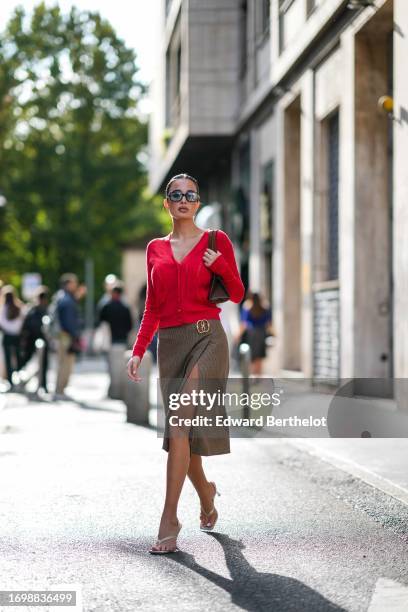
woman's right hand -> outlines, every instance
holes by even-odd
[[[129,359],[127,366],[128,377],[132,380],[138,382],[142,380],[140,376],[138,374],[138,370],[141,360],[139,356],[134,356]]]

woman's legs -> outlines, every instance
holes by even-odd
[[[252,374],[254,375],[258,375],[262,374],[262,370],[263,360],[262,358],[256,358],[252,360],[251,366]]]
[[[208,482],[203,469],[201,456],[196,454],[192,454],[190,460],[189,468],[188,472],[188,476],[193,485],[196,490],[200,500],[205,497],[211,485]]]
[[[21,349],[21,336],[20,335],[16,336],[15,337],[14,341],[15,343],[16,366],[18,371],[24,366],[23,357]]]
[[[169,447],[167,465],[166,493],[164,506],[159,527],[158,540],[173,534],[177,534],[177,529],[179,524],[177,514],[178,503],[187,472],[190,458],[190,448],[188,436],[187,437],[171,438],[169,441]],[[156,550],[166,550],[170,548],[174,548],[174,538],[162,544],[152,547]]]
[[[10,384],[12,384],[12,374],[14,370],[13,363],[13,347],[12,336],[8,334],[3,334],[3,344],[5,360],[6,370],[7,374],[7,378]]]
[[[189,469],[190,461],[190,451],[189,428],[180,426],[170,426],[169,445],[167,464],[166,493],[164,506],[159,528],[158,539],[162,538],[177,532],[178,521],[177,516],[178,503],[184,482]],[[186,383],[188,385],[179,392],[189,393],[191,380],[198,378],[198,365],[196,364],[190,373]],[[175,546],[173,538],[160,545],[152,547],[156,550],[166,550]],[[192,407],[183,406],[183,417],[192,417]]]
[[[166,496],[160,524],[158,538],[161,539],[172,534],[176,534],[178,525],[177,512],[178,503],[186,475],[188,475],[199,496],[202,509],[209,514],[213,508],[214,487],[207,479],[203,469],[201,456],[191,453],[190,441],[189,436],[191,427],[169,426],[169,440],[167,466]],[[199,377],[199,360],[192,369],[180,393],[189,393],[196,388]],[[195,415],[195,407],[191,404],[183,407],[182,412],[178,411],[179,416],[190,418]],[[174,548],[175,540],[171,539],[160,545],[152,547],[157,550],[164,550]],[[229,366],[228,355],[228,344],[226,335],[224,347],[226,362]],[[217,519],[215,511],[208,520],[212,523]]]
[[[195,488],[200,500],[200,504],[205,513],[208,514],[213,510],[213,500],[215,492],[214,487],[207,479],[202,464],[202,456],[193,453],[191,456],[189,468],[188,472],[188,476],[194,487]],[[212,523],[216,518],[216,513],[213,513],[209,519],[205,521]]]

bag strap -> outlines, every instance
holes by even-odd
[[[209,243],[208,245],[210,249],[216,251],[216,234],[217,230],[210,230]]]
[[[214,240],[214,230],[210,230],[209,235],[208,244],[208,248],[212,250],[213,250]]]

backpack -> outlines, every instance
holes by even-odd
[[[64,292],[59,291],[54,294],[48,309],[48,315],[50,319],[50,323],[48,328],[48,332],[53,339],[58,338],[61,329],[58,311],[58,303],[62,296],[63,298]]]

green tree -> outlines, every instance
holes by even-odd
[[[64,15],[57,5],[49,9],[41,2],[29,16],[20,7],[16,9],[0,39],[0,192],[7,198],[7,205],[0,210],[0,277],[15,281],[25,271],[40,271],[46,283],[54,286],[61,272],[69,270],[83,276],[85,258],[90,257],[95,261],[96,281],[99,286],[105,273],[119,271],[122,244],[135,236],[160,232],[166,223],[159,207],[146,193],[146,171],[139,159],[146,146],[147,134],[146,126],[139,118],[137,107],[145,88],[138,82],[135,52],[125,46],[110,24],[97,13],[73,9]]]

